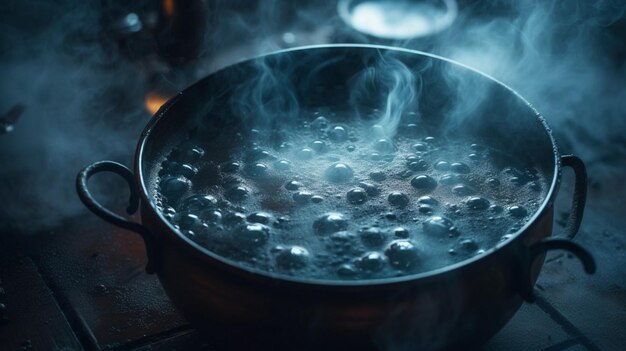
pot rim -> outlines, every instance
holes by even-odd
[[[534,107],[530,102],[509,86],[485,73],[466,65],[441,56],[416,50],[382,45],[360,44],[323,44],[296,47],[276,51],[236,62],[215,71],[184,89],[165,103],[150,120],[142,132],[136,150],[134,163],[135,173],[135,178],[141,201],[148,206],[141,206],[142,210],[147,209],[169,229],[168,235],[172,236],[177,243],[185,247],[189,247],[193,255],[201,260],[215,261],[242,273],[249,274],[258,278],[271,279],[293,284],[311,286],[355,287],[370,286],[385,286],[431,278],[467,268],[479,262],[483,262],[520,237],[551,205],[557,193],[561,174],[560,154],[552,132],[544,118]],[[396,277],[358,280],[307,279],[248,267],[212,252],[183,235],[156,209],[154,202],[149,199],[142,168],[144,149],[152,131],[160,120],[185,92],[193,89],[209,76],[240,63],[273,55],[302,50],[333,49],[365,49],[390,50],[425,56],[459,66],[472,71],[500,85],[518,98],[533,112],[540,122],[551,142],[554,159],[553,175],[549,190],[540,206],[522,227],[508,238],[487,249],[484,253],[476,255],[459,262],[428,271]]]

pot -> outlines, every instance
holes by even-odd
[[[481,345],[505,325],[524,301],[533,302],[533,288],[548,250],[567,250],[580,259],[587,273],[595,272],[595,261],[586,250],[571,240],[577,233],[584,211],[587,178],[584,165],[578,157],[560,155],[551,133],[541,115],[516,92],[492,78],[458,63],[431,54],[389,47],[361,45],[328,45],[285,50],[233,65],[212,74],[184,90],[165,104],[148,124],[140,137],[135,156],[134,172],[122,165],[111,161],[97,162],[80,171],[77,180],[77,190],[81,199],[90,210],[108,222],[137,233],[145,240],[148,259],[146,271],[157,275],[166,292],[180,312],[212,342],[227,349],[284,349],[325,348],[423,350],[469,348]],[[348,101],[347,83],[360,71],[375,64],[381,57],[400,61],[419,76],[418,83],[422,88],[418,104],[426,127],[434,133],[469,135],[532,160],[549,181],[549,189],[540,207],[522,228],[482,254],[453,265],[422,273],[385,279],[354,281],[315,281],[254,270],[214,254],[184,236],[165,219],[152,200],[159,166],[165,150],[180,141],[200,121],[205,133],[218,132],[233,120],[221,120],[217,115],[228,115],[229,99],[255,76],[259,67],[272,70],[282,85],[290,85],[300,106],[332,106]],[[128,215],[140,208],[141,223],[121,216],[101,206],[91,195],[87,186],[88,179],[98,172],[112,172],[124,177],[131,191]],[[562,167],[572,167],[576,177],[571,211],[563,234],[553,238],[554,200],[558,191]],[[468,100],[471,104],[462,104],[466,111],[460,114],[455,108]],[[471,81],[473,89],[462,90]],[[465,118],[440,118],[459,115]],[[298,117],[287,115],[284,121]]]

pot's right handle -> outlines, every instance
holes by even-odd
[[[563,250],[568,251],[575,256],[582,262],[585,272],[589,274],[595,273],[596,269],[596,264],[592,255],[584,248],[570,239],[574,238],[578,231],[583,217],[587,193],[587,174],[585,165],[580,158],[572,155],[566,155],[561,157],[561,165],[564,167],[571,167],[575,175],[575,182],[572,206],[563,231],[565,238],[547,238],[531,245],[526,253],[525,258],[522,263],[523,265],[522,284],[520,293],[527,302],[534,302],[535,298],[533,291],[533,285],[531,277],[531,268],[536,258],[541,255],[550,250]]]
[[[93,175],[103,172],[112,172],[122,177],[129,184],[130,192],[129,205],[126,210],[129,215],[133,214],[137,211],[139,204],[139,196],[134,184],[133,172],[125,166],[116,162],[110,161],[99,161],[87,166],[79,172],[76,181],[76,189],[79,197],[86,207],[92,212],[106,221],[122,228],[130,230],[139,234],[143,238],[146,248],[148,258],[148,262],[146,266],[146,272],[150,274],[155,272],[156,263],[155,246],[154,240],[152,234],[143,225],[125,218],[109,210],[96,201],[88,189],[88,181]]]

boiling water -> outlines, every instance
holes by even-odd
[[[419,136],[419,126],[406,124],[396,138],[386,138],[380,127],[362,122],[340,125],[318,114],[288,133],[280,133],[280,141],[262,136],[269,134],[262,130],[250,130],[243,138],[241,133],[232,136],[240,146],[230,153],[227,160],[219,152],[219,140],[197,140],[185,142],[173,149],[163,161],[157,184],[156,204],[166,218],[184,235],[215,253],[249,267],[281,274],[314,279],[372,279],[399,276],[433,270],[479,255],[518,230],[538,208],[547,190],[547,182],[533,165],[521,164],[501,151],[469,140]]]

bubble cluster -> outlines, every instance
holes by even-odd
[[[187,140],[172,148],[162,161],[154,188],[154,203],[165,219],[183,236],[217,254],[250,268],[299,278],[361,280],[395,277],[433,270],[483,254],[502,241],[513,237],[538,208],[548,188],[547,182],[533,165],[516,162],[514,157],[484,144],[462,139],[451,140],[440,134],[424,135],[424,127],[415,123],[401,123],[398,135],[389,135],[386,128],[363,119],[348,123],[336,113],[323,111],[303,120],[276,126],[244,126],[220,131],[219,135],[202,140],[202,133],[193,133],[199,140]]]

